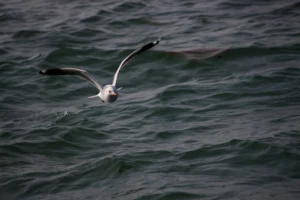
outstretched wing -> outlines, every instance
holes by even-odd
[[[119,72],[123,67],[123,66],[131,60],[137,55],[148,50],[153,47],[159,43],[159,41],[156,41],[149,43],[140,48],[136,50],[125,58],[121,63],[114,76],[114,77],[112,85],[115,86],[116,86],[116,82],[118,77]]]
[[[90,74],[84,70],[73,68],[53,68],[55,69],[51,69],[41,70],[39,73],[43,75],[74,75],[82,78],[90,82],[91,83],[100,91],[102,90],[102,88],[100,84],[96,82]]]

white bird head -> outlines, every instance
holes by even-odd
[[[115,102],[117,99],[119,94],[117,89],[112,85],[106,85],[103,89],[101,93],[103,92],[102,96],[104,101],[110,103]]]

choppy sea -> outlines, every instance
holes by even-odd
[[[0,200],[49,200],[73,199],[82,200],[158,200],[277,199],[300,200],[300,4],[299,0],[250,1],[226,0],[149,1],[143,0],[87,1],[29,0],[11,0],[0,2]],[[120,62],[137,48],[159,38],[161,44],[138,56],[124,67],[119,75],[117,86],[122,88],[119,99],[113,104],[102,103],[99,99],[90,99],[86,97],[97,94],[97,89],[87,82],[74,77],[53,77],[41,76],[38,72],[46,68],[69,67],[84,69],[89,72],[103,85],[111,83],[114,74]]]

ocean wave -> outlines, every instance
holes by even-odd
[[[116,12],[128,12],[132,11],[131,12],[135,10],[139,10],[147,7],[147,4],[144,2],[126,2],[122,3],[117,4],[119,5],[114,6],[113,11]]]
[[[201,60],[214,59],[212,60],[218,59],[225,60],[230,59],[228,60],[246,57],[262,56],[271,56],[279,54],[297,54],[300,52],[300,48],[298,48],[296,44],[292,44],[294,45],[285,46],[273,47],[263,47],[253,46],[236,48],[220,49],[193,49],[177,51],[169,52],[170,55],[175,54],[173,55],[178,55],[190,60]]]
[[[106,18],[114,14],[112,13],[114,12],[112,12],[108,10],[106,10],[102,9],[98,11],[96,15],[93,15],[85,18],[81,20],[81,22],[86,23],[93,23],[100,22],[104,20],[106,20]]]
[[[15,193],[17,197],[26,197],[36,195],[47,192],[51,192],[56,193],[63,190],[74,190],[83,186],[88,187],[91,179],[100,182],[105,182],[106,178],[112,177],[119,176],[127,172],[134,167],[131,164],[116,157],[108,157],[106,158],[97,159],[91,160],[90,158],[89,162],[74,163],[72,167],[67,167],[56,165],[54,165],[52,169],[44,169],[40,168],[35,172],[26,172],[22,174],[22,178],[18,177],[20,176],[10,177],[10,181],[3,182],[1,185],[1,188],[22,188],[21,192]],[[37,179],[35,178],[40,177]]]
[[[221,144],[215,145],[207,145],[194,150],[186,151],[188,152],[181,153],[180,158],[182,160],[199,160],[206,159],[205,161],[207,164],[211,162],[216,163],[227,163],[233,165],[259,165],[263,164],[268,165],[280,165],[288,162],[297,158],[298,159],[300,158],[300,154],[294,151],[289,148],[270,142],[265,142],[264,139],[257,141],[244,140],[233,139],[229,141]],[[293,167],[292,165],[291,168],[295,169],[296,164],[295,162]]]
[[[206,195],[201,195],[190,192],[173,191],[169,191],[167,192],[159,193],[157,194],[145,195],[141,197],[136,199],[137,200],[145,200],[150,199],[161,200],[165,200],[182,199],[193,199],[204,198],[205,196]]]
[[[297,11],[298,11],[300,7],[300,3],[299,2],[295,2],[291,3],[290,2],[285,5],[283,4],[281,7],[277,8],[276,8],[269,12],[269,14],[282,15],[286,16],[288,14],[292,14],[297,15]]]
[[[25,39],[26,37],[26,39],[35,37],[39,36],[43,34],[45,34],[45,32],[44,31],[34,30],[23,30],[16,32],[13,36],[14,39],[18,39],[20,38]]]

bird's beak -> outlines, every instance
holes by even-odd
[[[110,94],[113,96],[117,96],[117,94],[115,93]]]

